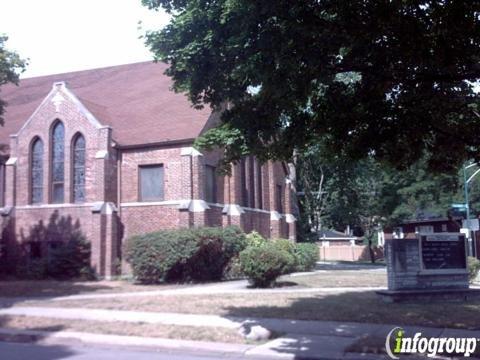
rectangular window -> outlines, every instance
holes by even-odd
[[[429,234],[434,233],[434,229],[433,226],[427,225],[423,225],[421,226],[416,226],[415,228],[415,232],[418,233],[425,234]]]
[[[241,191],[241,205],[245,207],[248,207],[248,193],[246,177],[246,162],[244,157],[240,161],[240,171]]]
[[[217,201],[217,185],[216,168],[212,166],[206,165],[205,168],[205,197],[206,201],[212,203],[216,203]]]
[[[279,213],[283,213],[283,192],[282,185],[277,185],[276,188],[276,209]]]
[[[256,162],[257,167],[256,171],[257,179],[257,208],[262,209],[263,209],[263,189],[262,166],[258,160]]]
[[[249,207],[254,208],[255,208],[255,188],[254,167],[254,159],[251,155],[249,158],[248,183],[248,197],[249,195],[248,201]]]
[[[164,200],[164,169],[163,165],[150,165],[146,166],[139,166],[139,183],[140,189],[139,193],[140,201],[160,201]]]

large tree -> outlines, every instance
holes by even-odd
[[[312,230],[317,230],[321,227],[343,230],[348,226],[356,230],[356,235],[371,235],[376,228],[396,224],[406,219],[429,216],[446,216],[452,202],[464,202],[461,174],[435,174],[428,171],[423,158],[404,171],[398,171],[369,157],[358,161],[349,161],[339,154],[326,156],[327,152],[317,145],[298,155],[297,187],[300,191],[299,202],[301,207],[300,220],[301,235],[307,235]],[[478,209],[478,186],[471,186],[472,214]]]
[[[464,158],[480,159],[479,146],[480,118],[476,109],[477,94],[473,85],[480,77],[480,2],[476,0],[396,0],[392,1],[362,0],[343,1],[333,0],[275,1],[241,0],[142,0],[143,4],[153,9],[165,8],[172,16],[171,23],[161,30],[147,33],[146,42],[157,58],[170,64],[167,74],[173,78],[175,91],[186,92],[195,106],[209,105],[216,109],[226,104],[222,126],[210,131],[199,144],[205,146],[226,146],[226,163],[249,151],[261,157],[289,159],[294,151],[316,142],[320,136],[329,143],[329,149],[342,152],[354,159],[370,155],[389,161],[399,168],[416,162],[425,152],[432,154],[428,160],[429,166],[437,170],[454,169]]]
[[[0,87],[5,84],[10,83],[17,83],[19,79],[19,75],[25,68],[26,62],[19,57],[15,52],[6,49],[5,44],[8,38],[4,35],[0,35]],[[6,103],[1,99],[1,91],[0,94],[0,125],[3,125],[4,121],[2,115],[3,115]],[[0,262],[2,261],[3,251],[4,245],[0,237]],[[4,144],[0,148],[0,152],[3,150]]]
[[[22,60],[16,52],[8,50],[6,47],[6,42],[8,39],[8,37],[0,34],[0,86],[9,83],[13,83],[17,84],[19,79],[19,74],[24,71],[26,64],[25,60]],[[4,112],[5,102],[0,98],[0,125],[2,125],[4,120],[2,116]]]

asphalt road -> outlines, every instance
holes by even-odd
[[[118,347],[98,347],[77,345],[51,344],[45,345],[17,343],[0,342],[0,360],[58,360],[62,359],[75,360],[124,360],[128,359],[141,360],[202,360],[225,359],[244,359],[235,355],[213,355],[172,352],[165,352]]]

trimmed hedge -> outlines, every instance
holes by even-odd
[[[252,232],[246,235],[247,246],[250,247],[250,246],[257,247],[262,245],[266,243],[268,241],[263,237],[258,233],[259,232],[253,231]]]
[[[269,287],[273,285],[278,277],[291,271],[295,264],[295,258],[289,253],[272,241],[258,246],[251,246],[240,253],[241,268],[245,275],[247,276],[254,287]]]
[[[297,243],[295,251],[296,259],[296,264],[295,271],[301,272],[310,271],[315,269],[316,263],[319,259],[319,250],[317,245],[312,243]]]
[[[285,239],[266,240],[261,235],[256,232],[252,232],[246,236],[248,246],[240,255],[240,265],[243,272],[249,279],[253,286],[258,287],[268,287],[273,285],[278,277],[282,275],[297,271],[300,272],[313,270],[319,258],[318,248],[316,244],[308,243],[295,243],[289,240]]]
[[[160,231],[132,237],[127,241],[126,252],[126,259],[130,262],[135,278],[142,283],[176,282],[195,281],[205,281],[220,280],[223,276],[230,261],[246,247],[246,241],[244,233],[237,227],[217,228],[202,227],[204,228],[170,230]]]

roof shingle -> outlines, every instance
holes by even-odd
[[[22,79],[18,86],[10,84],[1,87],[0,97],[7,102],[4,115],[5,123],[0,129],[0,144],[9,144],[9,135],[17,133],[50,91],[54,82],[65,81],[67,86],[102,124],[111,126],[113,130],[113,138],[120,146],[131,146],[197,138],[206,126],[212,111],[207,107],[201,110],[194,109],[185,95],[175,93],[171,90],[172,82],[170,78],[163,74],[168,65],[163,63],[143,62],[138,63],[67,73]]]

